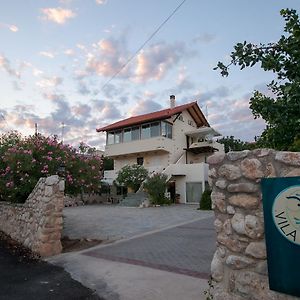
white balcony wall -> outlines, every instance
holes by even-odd
[[[206,163],[196,163],[194,164],[171,164],[165,169],[164,173],[168,175],[173,175],[178,176],[182,175],[186,176],[186,180],[194,180],[198,181],[207,180],[208,166]]]
[[[158,137],[148,138],[150,139],[139,140],[117,144],[106,145],[105,150],[105,155],[113,158],[117,156],[126,155],[137,153],[144,153],[152,151],[158,151],[171,152],[173,149],[173,141],[165,137],[159,136]]]
[[[172,180],[175,180],[176,184],[176,193],[180,195],[180,203],[186,203],[186,182],[201,182],[203,191],[205,187],[205,183],[208,179],[208,164],[204,163],[196,163],[194,164],[172,164],[168,166],[164,172],[166,174],[169,176],[172,176]]]

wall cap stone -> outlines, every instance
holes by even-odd
[[[216,153],[212,155],[207,158],[207,163],[211,165],[216,164],[218,164],[223,161],[225,157],[225,153]]]
[[[282,162],[289,165],[296,166],[300,166],[300,152],[277,152],[275,156],[275,160]]]

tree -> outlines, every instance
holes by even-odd
[[[130,188],[136,192],[139,188],[142,182],[147,179],[148,175],[148,172],[143,166],[135,164],[133,165],[127,165],[122,168],[118,173],[118,175],[116,179],[116,183]]]
[[[235,139],[234,136],[227,136],[217,140],[220,143],[224,144],[225,151],[226,153],[230,151],[238,151],[255,149],[257,146],[257,144],[255,142],[251,143],[242,141],[239,139]]]
[[[265,95],[258,91],[254,91],[253,95],[250,99],[250,108],[255,118],[260,118],[264,119],[266,123],[266,127],[258,141],[259,146],[270,147],[280,150],[292,150],[296,136],[300,131],[300,24],[298,16],[295,9],[283,9],[280,13],[283,17],[286,23],[284,29],[285,34],[276,42],[258,45],[246,42],[236,44],[233,51],[230,56],[231,60],[228,66],[219,61],[216,68],[220,70],[222,76],[228,76],[230,66],[235,65],[239,66],[241,70],[247,67],[252,67],[260,62],[262,70],[274,72],[277,78],[267,85],[274,97]]]
[[[291,151],[300,152],[300,134],[298,134],[295,138],[293,143],[289,150]]]
[[[114,170],[114,160],[110,158],[106,157],[103,157],[103,166],[104,170]]]

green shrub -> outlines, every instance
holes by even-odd
[[[205,190],[202,194],[200,202],[200,210],[209,210],[213,209],[211,207],[211,190]]]
[[[170,200],[169,199],[165,197],[165,194],[167,186],[167,175],[163,174],[156,174],[149,178],[148,178],[144,185],[145,188],[150,196],[151,204],[156,205],[170,204]]]
[[[148,176],[148,172],[144,167],[140,165],[135,164],[133,165],[127,165],[122,168],[118,173],[118,175],[116,179],[116,183],[119,185],[123,185],[124,186],[133,189],[135,193],[139,188],[141,184]]]

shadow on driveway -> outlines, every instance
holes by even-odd
[[[53,299],[57,300],[76,299],[82,299],[93,300],[100,299],[95,292],[85,287],[77,281],[73,280],[69,274],[60,267],[54,266],[42,261],[28,257],[28,251],[20,249],[16,251],[17,247],[16,246],[8,248],[8,243],[2,239],[0,234],[0,299],[4,300],[44,299],[42,300]]]

